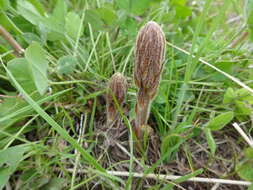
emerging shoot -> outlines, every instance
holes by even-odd
[[[136,134],[138,138],[142,138],[142,126],[146,126],[149,115],[150,109],[150,105],[157,92],[157,88],[158,88],[163,67],[164,56],[165,52],[165,37],[163,32],[160,26],[156,22],[150,21],[140,29],[136,41],[135,54],[134,73],[134,77],[135,83],[139,89],[137,95],[137,101],[135,109],[136,115],[135,126]]]
[[[117,105],[122,108],[125,101],[127,90],[127,82],[124,76],[120,73],[115,73],[111,78],[108,83],[108,90],[106,96],[106,104],[107,120],[107,124],[110,125],[115,121],[118,119],[119,113],[118,108],[117,110]]]

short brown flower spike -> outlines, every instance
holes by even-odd
[[[165,50],[165,42],[166,44],[165,36],[160,26],[156,22],[150,21],[141,28],[138,34],[136,41],[135,54],[134,73],[134,77],[135,83],[139,89],[138,90],[136,108],[136,117],[135,126],[137,130],[137,136],[139,136],[140,130],[137,129],[142,125],[146,125],[149,115],[150,105],[152,100],[155,96],[159,85],[161,74],[163,69],[163,65]]]
[[[116,100],[119,106],[122,107],[126,97],[127,89],[127,82],[124,76],[120,73],[115,73],[111,78],[108,83],[108,90],[106,96],[106,100],[107,118],[107,124],[112,124],[112,122],[116,120],[117,117],[119,112],[118,111],[115,100]],[[115,98],[115,99],[113,98],[114,96]]]

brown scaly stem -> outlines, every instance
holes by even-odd
[[[141,138],[142,135],[141,128],[137,126],[145,126],[147,123],[150,111],[151,100],[149,98],[147,94],[143,94],[143,91],[139,91],[137,96],[137,100],[135,108],[136,116],[135,122],[137,137],[140,138]]]

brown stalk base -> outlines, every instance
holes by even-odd
[[[233,130],[228,133],[219,132],[214,133],[215,141],[220,144],[217,147],[216,157],[212,159],[207,151],[208,147],[204,133],[193,139],[188,140],[173,157],[173,159],[168,163],[163,162],[152,172],[154,173],[180,175],[185,175],[192,172],[186,155],[185,148],[189,151],[192,161],[194,170],[201,168],[205,170],[199,177],[220,178],[224,177],[230,179],[241,180],[236,174],[234,170],[235,166],[234,159],[235,156],[241,155],[242,144],[238,145],[236,142],[238,141],[238,135]],[[129,140],[130,135],[128,129],[121,120],[118,126],[108,129],[104,128],[103,122],[96,123],[96,140],[97,144],[94,148],[95,157],[99,159],[103,166],[109,170],[122,171],[129,171],[129,156],[116,145],[119,144],[122,146],[130,153]],[[155,130],[151,131],[147,148],[145,153],[147,158],[145,161],[146,166],[152,166],[157,160],[161,159],[160,148],[161,143],[160,138]],[[206,183],[183,182],[179,186],[184,189],[205,190],[210,189],[216,184]],[[141,182],[141,189],[146,189],[161,182],[151,179],[143,179]],[[225,190],[242,190],[247,189],[246,187],[233,185],[221,185],[216,189]],[[134,151],[134,157],[140,161],[143,159],[143,153],[135,146]],[[144,171],[140,165],[135,162],[133,164],[133,170],[140,173]],[[139,187],[140,179],[133,179],[132,189]],[[179,189],[181,188],[175,187],[172,189]],[[156,124],[152,123],[150,124],[153,126]],[[127,180],[127,177],[122,179]]]

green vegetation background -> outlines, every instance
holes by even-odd
[[[102,167],[102,161],[94,155],[93,148],[98,140],[93,138],[95,126],[104,119],[105,109],[103,99],[106,83],[114,72],[121,72],[128,77],[129,87],[127,104],[130,110],[129,120],[134,119],[135,87],[132,78],[133,58],[135,39],[138,29],[148,21],[153,20],[161,25],[165,33],[168,44],[166,54],[165,66],[159,92],[152,105],[150,121],[161,140],[159,164],[163,165],[174,161],[180,150],[184,150],[191,169],[190,177],[200,174],[192,162],[189,142],[190,138],[202,145],[208,153],[209,162],[220,159],[216,154],[220,139],[219,134],[234,134],[238,137],[234,143],[241,147],[242,155],[233,155],[226,161],[233,164],[234,169],[227,175],[235,175],[244,180],[253,181],[253,149],[248,146],[232,126],[232,122],[237,122],[250,137],[252,133],[253,120],[252,113],[253,97],[251,92],[220,72],[202,63],[197,59],[201,58],[217,68],[241,81],[250,88],[253,88],[252,34],[253,26],[253,0],[199,0],[193,1],[179,0],[42,0],[0,0],[0,25],[6,29],[26,51],[19,58],[8,42],[0,37],[0,190],[6,185],[23,189],[76,189],[80,187],[90,188],[89,184],[95,179],[105,189],[123,187],[131,189],[133,179],[131,174],[126,181],[106,173],[106,168]],[[75,173],[69,173],[66,168],[81,166],[85,167],[84,173],[90,173],[81,178]],[[87,146],[83,147],[78,139],[80,135],[77,130],[83,119],[86,132],[82,140]],[[131,157],[127,162],[132,173],[133,154],[130,150]],[[164,187],[164,182],[157,182],[153,189]],[[190,52],[194,57],[187,55],[183,50]],[[199,135],[204,135],[205,139],[198,139]],[[146,171],[153,172],[156,166],[154,167]],[[172,44],[184,50],[175,49]],[[74,154],[75,149],[80,155]]]

